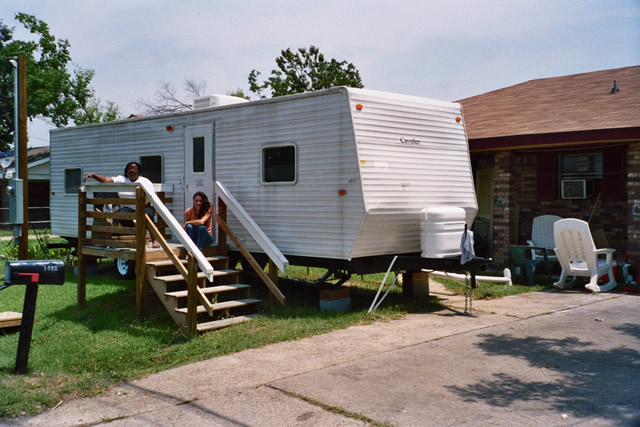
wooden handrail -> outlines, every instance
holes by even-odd
[[[165,222],[172,232],[173,236],[177,238],[187,251],[193,253],[200,268],[205,274],[210,281],[213,281],[213,268],[205,257],[186,233],[181,225],[172,214],[160,199],[156,193],[153,187],[149,187],[142,183],[109,183],[87,184],[80,188],[83,192],[87,187],[94,190],[98,189],[102,192],[131,192],[132,188],[139,187],[143,189],[146,198],[156,210],[159,217]],[[124,200],[124,203],[120,202],[120,204],[133,204],[131,199],[116,199],[112,198],[100,199],[92,198],[101,201],[108,200],[115,201]]]
[[[278,300],[284,306],[287,299],[277,286],[265,272],[256,260],[231,230],[225,221],[218,214],[216,220],[219,226],[233,242],[258,275],[267,286],[271,292]]]
[[[155,225],[152,219],[147,215],[145,215],[147,226],[150,232],[159,243],[171,262],[187,283],[187,289],[191,289],[195,288],[196,294],[198,299],[206,309],[209,315],[213,317],[213,306],[197,284],[197,275],[192,277],[182,263],[175,254],[165,239]],[[195,281],[196,285],[192,286],[191,281]],[[190,253],[189,255],[190,259],[193,257]]]
[[[222,200],[238,220],[262,249],[284,274],[288,265],[288,261],[276,246],[260,228],[242,206],[239,202],[227,189],[221,182],[216,181],[216,193],[219,200]]]
[[[135,249],[136,271],[136,308],[139,316],[144,315],[144,288],[146,280],[146,248],[145,229],[149,229],[150,234],[158,241],[172,263],[188,284],[188,288],[195,288],[196,300],[200,301],[210,315],[213,316],[213,307],[211,303],[198,285],[197,275],[190,275],[167,242],[164,235],[145,212],[144,208],[145,200],[149,197],[156,211],[163,214],[167,223],[175,235],[183,234],[188,238],[186,248],[189,253],[190,246],[194,247],[199,254],[194,254],[193,258],[196,262],[196,270],[201,261],[205,268],[204,273],[213,280],[213,269],[210,264],[180,226],[176,227],[177,221],[168,210],[160,198],[153,192],[150,197],[145,185],[102,183],[79,187],[78,235],[78,306],[83,308],[86,298],[86,262],[83,258],[83,247],[87,245]],[[86,187],[98,187],[105,192],[130,191],[132,186],[136,188],[136,199],[124,198],[103,198],[87,197]],[[104,205],[106,204],[136,205],[136,213],[89,211],[87,205]],[[135,234],[135,241],[124,241],[94,238],[88,239],[86,231],[121,234]],[[87,218],[111,220],[116,219],[136,220],[136,227],[127,227],[87,224]],[[195,282],[190,286],[190,280]]]

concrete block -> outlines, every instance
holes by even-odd
[[[425,272],[419,272],[417,273],[413,273],[413,295],[416,297],[429,297],[429,274]]]
[[[320,291],[319,302],[320,310],[335,312],[345,312],[351,309],[350,288],[337,288],[339,289],[325,290]]]

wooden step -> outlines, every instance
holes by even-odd
[[[173,266],[173,262],[170,260],[157,260],[155,261],[151,261],[147,262],[148,267],[149,266],[153,266],[157,268],[160,267],[168,267]],[[207,259],[210,263],[213,262],[225,260],[228,260],[228,257],[217,256],[215,257],[207,257]],[[188,264],[186,259],[181,259],[182,264],[184,265]]]
[[[201,292],[206,295],[211,294],[233,291],[242,289],[246,289],[251,287],[250,285],[237,283],[235,284],[222,285],[200,288]],[[187,297],[187,290],[180,290],[182,291],[165,292],[163,295],[176,298],[182,298]]]
[[[159,276],[155,276],[154,279],[168,283],[175,282],[184,281],[184,277],[180,274],[173,274],[175,275]],[[228,270],[214,270],[213,274],[215,279],[215,277],[226,276],[234,274],[239,274],[239,270]],[[197,272],[197,278],[206,278],[206,274],[202,272]]]
[[[212,304],[213,311],[217,311],[228,310],[228,309],[242,307],[260,303],[262,301],[258,299],[247,298],[243,299],[221,302]],[[205,307],[201,305],[197,305],[197,313],[199,314],[207,312]],[[187,308],[186,307],[182,308],[177,308],[174,310],[180,313],[187,314]]]
[[[260,314],[252,314],[248,315],[233,317],[225,319],[208,322],[199,323],[197,326],[197,331],[200,332],[206,332],[204,331],[219,329],[246,322],[260,316]]]

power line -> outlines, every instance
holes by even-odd
[[[51,126],[56,127],[56,125],[51,121],[42,116],[36,116],[36,118],[42,121]]]

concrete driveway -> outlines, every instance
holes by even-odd
[[[552,426],[557,425],[640,426],[640,295],[596,294],[572,291],[544,291],[473,303],[473,316],[461,316],[465,298],[452,295],[432,280],[430,289],[449,307],[438,312],[408,315],[404,319],[353,327],[292,342],[285,342],[191,364],[115,386],[102,396],[72,400],[34,418],[15,420],[22,425],[65,426],[107,424],[117,426],[146,425],[247,425],[254,426],[313,425],[330,426],[353,425],[455,425]]]

